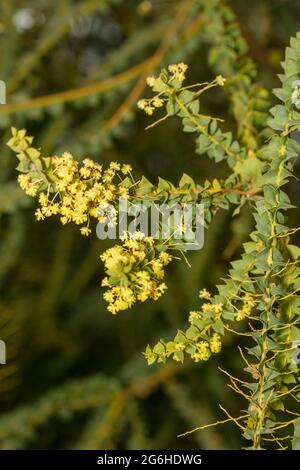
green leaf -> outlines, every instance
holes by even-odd
[[[176,103],[175,103],[173,99],[169,98],[171,99],[168,101],[166,106],[167,114],[171,116],[176,114],[179,110],[179,108]]]
[[[181,100],[185,105],[189,104],[193,101],[194,97],[194,93],[188,90],[183,90],[179,95],[180,102]]]
[[[163,342],[158,342],[153,348],[153,352],[156,354],[161,355],[165,354],[166,350],[164,344],[161,343]]]
[[[195,182],[194,181],[190,176],[185,173],[184,173],[181,178],[179,182],[179,187],[182,188],[186,187],[189,188],[195,188],[196,186]]]
[[[222,320],[220,319],[218,319],[212,326],[213,330],[218,333],[222,335],[224,335],[224,325]]]
[[[189,108],[193,114],[198,114],[200,109],[200,104],[199,100],[194,100],[189,106]]]
[[[174,186],[170,182],[160,177],[158,179],[158,189],[161,191],[169,191]]]
[[[183,131],[186,132],[195,132],[197,129],[193,123],[191,122],[189,118],[184,118],[182,121],[183,127]]]
[[[295,245],[289,244],[288,247],[289,253],[290,253],[293,260],[297,260],[300,256],[300,247],[299,247]]]
[[[35,148],[31,147],[26,150],[26,152],[30,159],[34,161],[35,160],[37,160],[40,156],[40,152]]]
[[[136,191],[138,196],[142,196],[147,194],[153,191],[154,187],[150,181],[146,178],[143,176],[138,185],[137,191]]]

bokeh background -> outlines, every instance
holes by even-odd
[[[63,0],[56,2],[41,0],[9,0],[0,3],[0,77],[7,85],[7,106],[0,106],[0,337],[7,345],[7,365],[0,365],[0,449],[238,449],[245,443],[231,424],[215,427],[180,438],[179,433],[225,418],[217,404],[222,403],[235,416],[244,404],[228,389],[226,378],[219,368],[235,373],[242,367],[235,337],[226,337],[224,351],[205,364],[184,363],[147,367],[142,352],[148,343],[153,344],[161,337],[172,337],[177,329],[185,325],[189,310],[198,309],[198,290],[204,287],[212,290],[228,269],[230,261],[237,257],[253,223],[249,208],[233,219],[231,211],[222,211],[217,214],[206,236],[204,249],[188,255],[192,267],[180,260],[169,268],[167,277],[168,291],[158,302],[147,302],[117,316],[109,315],[102,299],[100,284],[104,272],[98,255],[110,245],[93,235],[87,240],[73,225],[62,227],[56,219],[49,219],[42,223],[34,220],[35,201],[21,193],[16,184],[15,157],[5,144],[10,134],[10,126],[26,127],[45,154],[52,155],[68,149],[79,160],[87,156],[102,162],[114,160],[132,165],[136,175],[144,175],[155,182],[159,175],[176,184],[184,171],[199,181],[225,177],[227,169],[195,154],[192,135],[181,133],[180,122],[174,118],[149,131],[144,131],[150,119],[136,109],[136,100],[145,93],[144,73],[156,71],[171,62],[184,61],[189,65],[189,82],[200,82],[214,77],[215,73],[208,65],[208,47],[203,37],[205,19],[195,0]],[[258,63],[259,81],[269,89],[277,85],[281,59],[290,36],[300,29],[300,3],[293,0],[236,0],[230,2],[249,46],[249,54]],[[220,92],[206,94],[204,105],[207,111],[226,119],[229,127],[234,127],[225,95]],[[292,182],[289,189],[293,202],[299,204],[299,184]],[[296,223],[300,213],[295,210],[290,214],[291,224]],[[178,17],[178,10],[185,2],[184,14]]]

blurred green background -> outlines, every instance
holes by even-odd
[[[204,250],[188,255],[192,268],[180,261],[169,268],[167,277],[168,291],[159,301],[140,304],[130,311],[113,316],[106,311],[100,288],[103,271],[98,255],[110,245],[93,236],[84,239],[73,225],[63,227],[54,219],[39,223],[34,220],[35,201],[21,193],[16,184],[15,158],[5,144],[10,134],[10,126],[26,127],[45,154],[52,155],[68,149],[79,160],[87,156],[102,162],[117,161],[131,164],[136,175],[144,175],[155,182],[159,175],[176,183],[184,171],[199,181],[226,176],[227,168],[195,155],[193,137],[182,133],[179,120],[170,120],[149,131],[144,131],[150,119],[136,109],[136,101],[144,92],[144,71],[153,72],[174,61],[185,61],[189,66],[188,80],[192,83],[211,79],[215,74],[207,64],[208,45],[203,38],[204,19],[196,1],[156,0],[63,0],[56,2],[41,0],[2,0],[0,6],[0,77],[7,85],[7,107],[0,106],[0,338],[7,344],[7,365],[0,365],[0,449],[239,449],[244,443],[238,432],[230,424],[195,433],[183,438],[176,437],[182,432],[224,418],[218,404],[223,404],[235,416],[243,405],[226,385],[226,378],[218,368],[224,368],[233,373],[242,368],[235,338],[227,336],[223,352],[205,364],[170,364],[148,368],[141,353],[147,344],[172,335],[185,324],[189,311],[198,308],[198,290],[204,287],[212,290],[228,270],[229,262],[237,257],[253,223],[250,211],[246,210],[232,220],[230,212],[219,212],[206,235]],[[300,3],[290,0],[237,0],[230,2],[249,45],[250,55],[258,64],[260,81],[269,89],[277,85],[281,59],[290,36],[300,29]],[[233,125],[224,93],[208,93],[205,99],[206,110],[227,120],[229,127]],[[289,191],[294,203],[300,203],[299,184],[290,183]],[[175,13],[186,3],[186,11],[179,20]],[[291,215],[291,224],[296,223],[299,214],[295,210]]]

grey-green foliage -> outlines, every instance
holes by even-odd
[[[173,341],[161,341],[152,349],[147,347],[146,356],[150,364],[156,361],[163,362],[171,356],[176,360],[183,361],[185,352],[196,361],[205,360],[220,349],[220,344],[214,340],[216,335],[231,332],[251,338],[254,345],[240,351],[250,377],[245,382],[229,374],[233,390],[244,397],[249,403],[247,414],[234,419],[225,409],[228,418],[237,423],[253,449],[265,448],[274,443],[284,449],[290,437],[287,432],[281,444],[280,433],[296,421],[297,414],[289,399],[299,402],[298,365],[294,355],[300,337],[299,328],[300,304],[299,299],[299,248],[291,244],[291,236],[299,229],[286,226],[286,211],[294,207],[282,188],[293,174],[293,164],[300,150],[299,144],[295,138],[295,132],[300,130],[299,110],[300,82],[300,33],[291,40],[291,46],[287,48],[282,66],[284,73],[279,76],[283,87],[275,90],[275,94],[283,103],[272,108],[268,126],[275,131],[267,144],[258,149],[256,158],[250,152],[241,154],[238,145],[234,154],[230,146],[220,150],[239,177],[242,185],[248,180],[248,171],[251,167],[251,180],[254,185],[254,192],[248,194],[248,201],[252,200],[255,229],[250,235],[250,240],[244,244],[244,253],[240,260],[234,261],[224,284],[217,286],[218,294],[212,298],[209,293],[202,291],[199,296],[208,300],[198,312],[191,312],[189,319],[190,325],[186,331],[179,331]],[[179,103],[185,100],[179,95],[168,95],[168,89],[163,96],[179,104],[174,113],[183,119],[183,131],[189,131],[187,119],[192,125],[192,132],[200,132],[200,140],[205,137],[205,151],[213,157],[220,154],[216,150],[216,144],[212,139],[216,134],[203,124],[203,119],[197,116],[197,110],[191,110]],[[235,324],[243,319],[248,321],[243,333],[239,332]],[[257,190],[256,181],[262,190]],[[193,102],[193,95],[188,102]]]

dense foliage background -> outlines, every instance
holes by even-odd
[[[199,181],[226,176],[226,167],[195,155],[193,137],[182,134],[179,121],[171,120],[150,131],[144,130],[149,121],[144,114],[136,110],[136,101],[144,93],[145,77],[169,63],[182,60],[188,64],[191,83],[213,78],[215,74],[208,64],[208,47],[202,32],[206,20],[196,2],[186,0],[93,0],[49,2],[43,0],[13,1],[0,4],[0,79],[7,83],[7,106],[0,106],[1,147],[0,160],[0,336],[7,344],[7,366],[0,365],[0,448],[67,448],[238,449],[244,444],[231,424],[177,438],[178,433],[224,418],[217,404],[222,402],[235,416],[241,405],[226,385],[226,378],[217,368],[227,368],[233,372],[241,367],[234,338],[227,337],[224,352],[207,363],[148,367],[141,353],[147,344],[172,334],[185,323],[189,310],[197,309],[199,288],[212,288],[225,273],[231,260],[238,256],[241,242],[246,239],[253,222],[248,208],[232,220],[229,212],[219,212],[206,236],[204,249],[188,256],[194,258],[191,269],[183,262],[174,263],[168,271],[168,292],[157,302],[147,302],[115,317],[107,312],[100,291],[100,281],[103,275],[99,254],[110,245],[93,236],[84,239],[73,226],[61,227],[55,219],[39,223],[33,217],[35,203],[18,189],[15,179],[15,159],[5,144],[9,137],[11,125],[25,127],[48,156],[66,149],[79,159],[89,156],[101,162],[117,161],[131,164],[136,173],[155,181],[159,175],[176,183],[184,171]],[[269,89],[276,85],[284,50],[290,36],[299,29],[300,5],[292,0],[230,1],[249,46],[251,57],[258,63],[261,82]],[[210,113],[225,117],[229,127],[232,121],[224,94],[219,91],[205,95],[205,104]],[[300,202],[299,185],[290,183],[289,193],[294,203]],[[298,214],[294,210],[290,218],[296,222]]]

